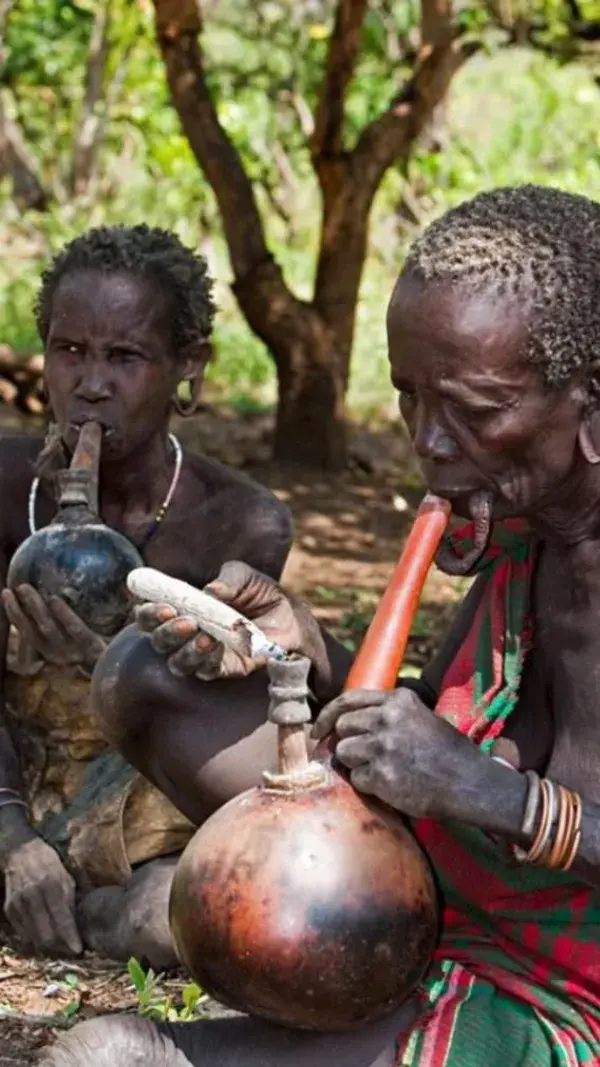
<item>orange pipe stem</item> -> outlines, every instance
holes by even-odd
[[[428,493],[422,501],[402,553],[348,675],[344,689],[394,690],[424,584],[450,517],[451,507],[450,502]]]

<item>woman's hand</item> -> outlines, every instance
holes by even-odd
[[[65,868],[56,852],[40,838],[32,835],[30,839],[5,856],[1,866],[5,887],[5,913],[13,930],[25,943],[34,947],[36,951],[55,954],[79,955],[83,948],[75,917],[75,882]]]
[[[455,803],[456,790],[474,762],[482,759],[478,749],[452,726],[432,713],[411,689],[400,688],[391,693],[358,690],[346,692],[324,708],[313,727],[313,737],[321,739],[334,731],[338,739],[335,751],[337,757],[350,771],[351,783],[361,792],[372,795],[412,818],[430,817],[441,819],[454,817],[461,806]]]
[[[107,642],[99,635],[93,632],[60,597],[52,597],[46,602],[31,585],[23,584],[12,590],[5,588],[2,592],[2,600],[9,622],[17,629],[24,640],[47,662],[60,665],[77,665],[91,670],[106,648]]]
[[[306,608],[283,591],[275,581],[241,562],[234,561],[224,564],[216,580],[205,587],[206,591],[255,622],[267,637],[287,651],[306,655],[317,665],[324,662],[325,655],[323,639],[318,625]],[[226,648],[201,630],[198,623],[191,617],[178,615],[175,609],[167,604],[144,603],[136,609],[136,620],[140,629],[149,634],[154,651],[166,657],[170,670],[176,675],[194,675],[204,680],[245,677],[265,664],[264,659],[254,659]]]

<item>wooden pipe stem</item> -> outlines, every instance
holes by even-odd
[[[278,726],[278,772],[282,775],[293,775],[305,773],[309,766],[309,762],[304,725]]]
[[[70,465],[70,470],[98,471],[99,466],[103,431],[101,425],[96,422],[88,422],[82,426],[76,446],[74,450]]]
[[[88,508],[90,520],[98,514],[99,469],[103,431],[101,425],[96,422],[88,422],[82,426],[68,470],[59,472],[60,499],[59,508]]]
[[[345,684],[345,690],[354,689],[393,690],[395,686],[424,584],[452,512],[450,502],[427,493],[421,504],[397,565],[358,652]]]

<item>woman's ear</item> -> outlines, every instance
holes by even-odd
[[[189,383],[189,392],[187,397],[182,396],[178,387],[173,402],[176,412],[183,417],[188,417],[194,414],[197,409],[203,385],[204,377],[207,365],[212,355],[212,346],[207,340],[190,344],[180,359],[180,371],[179,386],[183,382]]]
[[[210,341],[206,340],[192,342],[180,356],[180,364],[183,370],[180,380],[185,380],[190,381],[195,380],[203,381],[206,368],[213,354],[213,350]]]
[[[586,398],[578,433],[578,440],[581,452],[587,462],[593,465],[600,463],[600,361],[596,361],[589,369],[586,378]]]

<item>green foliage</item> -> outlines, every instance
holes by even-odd
[[[199,1006],[205,997],[201,989],[193,982],[187,983],[180,992],[181,1004],[177,1005],[170,994],[165,992],[160,978],[151,968],[146,972],[135,958],[131,958],[128,963],[128,974],[138,1000],[138,1014],[153,1021],[186,1022],[197,1018]]]
[[[162,61],[155,43],[150,0],[18,0],[7,22],[7,60],[2,76],[8,111],[18,122],[52,201],[48,212],[19,215],[5,183],[0,184],[0,215],[3,246],[0,261],[0,340],[25,351],[39,347],[30,308],[43,264],[66,241],[92,224],[144,221],[176,230],[183,240],[205,252],[216,277],[220,311],[215,336],[215,358],[208,375],[212,387],[246,411],[274,401],[277,389],[272,359],[241,317],[228,284],[230,268],[213,195],[199,170],[169,102]],[[368,419],[395,404],[388,381],[384,321],[385,304],[408,243],[422,224],[469,195],[498,184],[537,180],[600,198],[600,92],[586,55],[581,63],[565,63],[572,42],[565,0],[496,1],[493,7],[535,21],[537,38],[545,45],[565,44],[558,58],[501,47],[502,35],[488,36],[488,49],[473,59],[456,78],[450,96],[443,152],[432,152],[425,141],[416,149],[407,171],[390,171],[379,194],[372,219],[371,242],[359,305],[349,395],[350,409]],[[307,116],[314,111],[333,22],[335,0],[232,0],[227,4],[207,5],[205,52],[210,85],[223,122],[253,179],[272,249],[294,291],[303,299],[311,298],[320,207],[306,143]],[[363,126],[389,101],[407,73],[403,56],[416,46],[417,0],[371,0],[363,29],[360,57],[348,96],[345,141],[351,147]],[[75,131],[83,99],[90,35],[99,3],[109,3],[112,20],[104,93],[97,107],[103,130],[92,182],[84,193],[73,198],[69,184]],[[463,29],[473,35],[491,30],[491,3],[456,0]],[[590,21],[599,16],[600,0],[580,0],[581,15]]]

